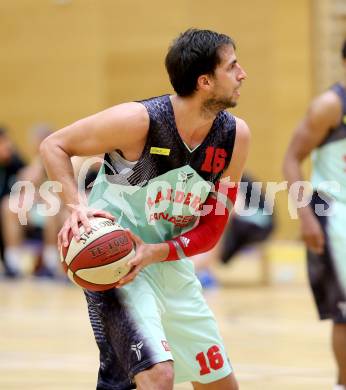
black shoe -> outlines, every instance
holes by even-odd
[[[39,278],[56,279],[57,277],[57,275],[53,271],[48,268],[44,266],[42,266],[36,270],[34,274],[34,276]]]
[[[19,279],[21,278],[21,274],[17,271],[12,269],[9,267],[5,265],[5,267],[4,274],[5,278],[12,279]]]

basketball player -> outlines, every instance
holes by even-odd
[[[1,218],[0,225],[0,263],[3,263],[5,277],[14,278],[18,277],[18,273],[15,267],[15,265],[6,261],[4,255],[6,248],[3,227],[4,213],[8,208],[8,197],[11,191],[11,188],[17,179],[18,175],[25,166],[25,162],[16,150],[12,141],[9,137],[6,127],[0,127],[0,214]]]
[[[334,389],[346,390],[346,239],[345,221],[346,217],[346,91],[346,80],[342,83],[338,83],[313,101],[306,115],[297,128],[288,149],[284,163],[284,171],[287,181],[291,184],[302,179],[301,162],[313,151],[313,164],[312,183],[314,190],[311,205],[298,209],[302,235],[308,249],[308,269],[311,286],[321,319],[329,319],[333,320],[332,345],[339,372],[338,383]],[[345,68],[346,66],[346,40],[342,52]],[[324,210],[330,210],[327,204],[332,205],[332,216],[326,216]],[[332,185],[325,182],[337,182],[340,188]]]
[[[173,383],[191,381],[195,389],[234,390],[238,387],[214,318],[202,297],[200,284],[195,277],[192,262],[186,258],[210,249],[216,244],[227,222],[230,208],[235,199],[236,189],[230,185],[220,183],[222,176],[236,183],[240,180],[248,151],[249,129],[244,121],[229,114],[225,109],[236,105],[240,94],[239,89],[246,75],[237,61],[233,40],[228,36],[207,30],[190,29],[180,35],[171,46],[166,57],[166,67],[176,94],[160,96],[139,102],[121,104],[65,127],[48,138],[40,147],[50,179],[62,181],[65,204],[75,205],[58,236],[58,244],[67,246],[69,229],[79,238],[77,225],[79,221],[90,231],[89,219],[93,214],[116,219],[121,225],[129,229],[136,246],[136,256],[129,263],[134,269],[119,282],[119,288],[97,293],[86,290],[90,319],[101,354],[97,390],[129,389],[168,390],[173,388]],[[74,155],[88,155],[105,154],[105,160],[89,198],[89,208],[79,202],[70,159]]]

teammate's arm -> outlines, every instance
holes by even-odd
[[[302,163],[305,159],[323,140],[331,129],[335,127],[339,124],[342,113],[342,109],[340,100],[334,92],[328,91],[314,100],[310,106],[305,116],[298,125],[294,133],[286,153],[283,165],[284,176],[288,182],[289,188],[294,182],[304,180],[301,167]],[[319,254],[323,252],[324,244],[324,236],[321,228],[309,205],[305,207],[297,208],[299,217],[301,222],[301,230],[302,236],[308,248],[313,251]],[[292,199],[293,203],[298,200]]]
[[[58,236],[58,243],[68,246],[68,233],[71,228],[74,235],[78,240],[79,235],[78,222],[82,223],[88,232],[90,229],[90,224],[87,218],[93,215],[103,216],[107,218],[114,219],[113,215],[101,210],[89,210],[86,204],[81,204],[78,194],[77,186],[70,157],[77,156],[88,156],[102,154],[118,149],[123,150],[125,154],[138,152],[138,145],[144,145],[149,126],[149,117],[144,105],[137,103],[126,103],[108,109],[78,121],[52,134],[41,143],[40,151],[49,179],[62,182],[62,198],[64,203],[73,207],[70,217],[66,221]]]

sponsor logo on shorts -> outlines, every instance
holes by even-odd
[[[343,302],[338,302],[338,304],[337,305],[340,310],[342,314],[342,316],[346,318],[346,303],[345,301]]]
[[[140,361],[142,357],[141,352],[141,350],[143,346],[143,341],[140,341],[139,343],[131,345],[131,350],[135,352],[137,357],[138,361]]]
[[[165,351],[170,351],[170,348],[168,342],[165,340],[161,340],[162,345]]]

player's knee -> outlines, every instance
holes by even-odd
[[[220,382],[215,388],[216,389],[235,390],[239,390],[239,386],[235,376],[232,372],[229,377],[225,378],[225,380]]]
[[[153,368],[154,379],[158,390],[169,390],[173,388],[174,378],[174,371],[172,363],[168,362],[164,362],[156,365]]]
[[[148,370],[146,370],[141,373],[137,374],[136,378],[136,382],[138,389],[147,389],[149,388],[155,390],[172,390],[174,382],[174,373],[173,364],[170,362],[163,362],[155,365]]]
[[[239,386],[237,381],[235,379],[231,386],[230,390],[239,390]]]
[[[236,378],[234,374],[232,372],[231,377],[231,381],[230,390],[239,390],[239,386]]]
[[[239,386],[236,379],[235,378],[234,374],[232,374],[220,380],[206,384],[204,384],[197,382],[192,382],[194,390],[210,389],[211,390],[239,390]]]

